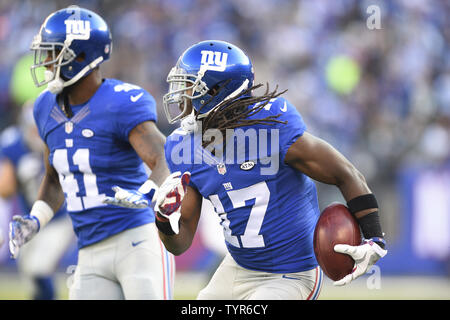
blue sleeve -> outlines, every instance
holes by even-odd
[[[35,101],[34,104],[33,112],[34,120],[38,130],[38,132],[42,140],[45,142],[45,131],[44,133],[45,127],[45,123],[46,119],[44,119],[42,115],[43,113],[43,102],[48,92],[47,90],[44,90],[38,97]]]
[[[171,174],[177,170],[174,170],[174,165],[171,158],[170,154],[171,154],[171,144],[167,138],[165,145],[164,144],[165,156],[166,162]]]
[[[279,108],[279,110],[275,110],[274,109],[275,113],[280,113],[281,115],[278,120],[287,122],[285,124],[281,123],[278,125],[279,131],[280,153],[281,159],[285,160],[284,159],[288,150],[293,143],[301,136],[302,136],[306,129],[306,126],[304,122],[302,117],[296,108],[285,99],[283,98],[278,98],[276,105],[272,108]]]
[[[190,140],[190,136],[183,136],[175,134],[172,134],[167,137],[166,142],[164,147],[165,151],[165,156],[166,162],[171,173],[178,171],[182,173],[187,171],[191,172],[191,168],[193,163],[185,163],[179,160],[174,162],[173,159],[174,153],[178,153],[182,149],[182,144]],[[198,189],[193,180],[192,176],[188,185],[192,187],[198,190]],[[190,144],[189,144],[188,148],[194,147]],[[189,157],[190,161],[193,161],[192,157]],[[174,130],[176,131],[180,129]],[[178,150],[176,149],[181,148]]]
[[[156,122],[157,120],[156,104],[155,100],[147,91],[143,90],[141,93],[137,93],[133,96],[135,97],[142,93],[142,97],[140,97],[138,101],[134,102],[130,101],[129,95],[126,95],[124,101],[128,101],[121,106],[116,118],[117,130],[119,135],[123,139],[128,141],[128,137],[131,130],[141,123],[147,121],[152,121]]]

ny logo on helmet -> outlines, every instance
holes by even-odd
[[[64,22],[66,26],[66,35],[72,39],[83,40],[88,40],[90,37],[90,32],[91,30],[90,25],[90,21],[68,19],[64,21]]]
[[[201,53],[202,54],[201,63],[202,66],[206,66],[206,70],[218,71],[222,72],[225,71],[227,63],[228,53],[224,53],[216,51],[202,50]]]

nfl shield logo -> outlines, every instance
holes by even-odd
[[[73,129],[73,123],[69,121],[65,123],[65,132],[68,134],[72,133]]]
[[[226,173],[226,169],[225,164],[218,164],[217,167],[218,173],[222,175],[224,175]]]

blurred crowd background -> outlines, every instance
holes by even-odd
[[[329,142],[353,162],[364,175],[380,203],[382,222],[391,251],[381,268],[391,273],[433,273],[449,275],[450,239],[450,54],[450,2],[410,0],[388,1],[369,0],[310,1],[288,0],[232,0],[66,1],[0,1],[0,130],[14,123],[23,100],[22,93],[32,92],[19,83],[19,90],[12,80],[17,62],[28,52],[30,43],[46,16],[55,10],[74,4],[93,10],[102,16],[110,26],[113,39],[112,59],[101,66],[105,75],[140,85],[151,93],[162,108],[162,98],[168,87],[166,81],[167,74],[185,48],[201,40],[216,39],[228,41],[241,47],[254,62],[256,82],[269,83],[271,88],[288,89],[286,96],[299,110],[311,132]],[[342,201],[337,188],[318,184],[321,209],[332,201]],[[372,13],[368,8],[374,4],[380,13],[380,25],[373,29],[368,21]],[[160,107],[158,125],[167,136],[175,127],[168,125]]]

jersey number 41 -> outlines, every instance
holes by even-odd
[[[76,150],[72,157],[73,164],[78,166],[79,171],[83,173],[83,182],[85,190],[85,196],[76,196],[80,191],[80,182],[76,179],[74,174],[70,170],[70,168],[67,149],[56,149],[53,156],[53,165],[58,173],[61,186],[66,196],[67,207],[68,211],[80,211],[99,206],[103,206],[102,200],[105,196],[105,194],[99,194],[97,183],[97,177],[92,171],[89,161],[90,150],[85,148],[81,148]]]

